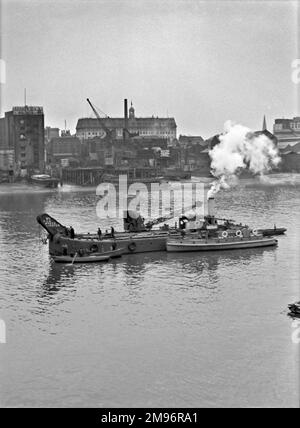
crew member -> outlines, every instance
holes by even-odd
[[[101,241],[102,236],[102,232],[99,226],[97,233],[99,241],[100,239]]]
[[[72,226],[70,226],[70,238],[73,239],[75,238],[75,232]]]
[[[113,226],[111,226],[111,237],[114,238],[115,238],[115,231]]]

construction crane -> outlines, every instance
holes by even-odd
[[[98,120],[100,126],[105,132],[110,142],[113,140],[113,131],[106,126],[104,122],[101,118],[95,107],[93,105],[89,99],[90,98],[87,98],[87,102],[88,102],[95,115]]]

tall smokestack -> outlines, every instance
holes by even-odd
[[[215,199],[213,197],[209,197],[207,202],[208,206],[208,216],[215,216]]]
[[[124,99],[124,126],[123,137],[125,141],[126,138],[126,132],[128,129],[128,108],[127,99]]]

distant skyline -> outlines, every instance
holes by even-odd
[[[299,1],[258,1],[135,0],[1,0],[1,36],[0,67],[2,71],[1,92],[1,116],[13,106],[24,105],[24,89],[26,88],[28,105],[44,106],[45,126],[64,128],[65,119],[73,134],[79,117],[94,117],[86,101],[87,96],[97,106],[111,117],[123,117],[123,99],[132,100],[137,117],[149,116],[176,117],[177,134],[200,135],[206,138],[222,131],[224,122],[231,120],[254,129],[261,129],[264,114],[270,131],[275,118],[299,116],[299,86],[292,81],[292,62],[300,56],[298,43]],[[6,71],[4,80],[4,61]]]

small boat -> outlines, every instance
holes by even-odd
[[[264,236],[275,236],[284,234],[287,230],[286,228],[279,228],[273,227],[275,228],[263,229],[258,229],[258,232],[262,234]]]
[[[108,261],[110,258],[114,258],[121,257],[124,252],[124,248],[120,248],[120,249],[104,252],[99,253],[95,252],[96,253],[85,254],[75,253],[75,255],[64,255],[52,256],[53,260],[58,263],[91,263]]]
[[[290,304],[288,306],[290,312],[289,315],[294,316],[300,316],[300,301],[292,304]]]
[[[44,174],[35,174],[37,175],[32,175],[29,180],[30,183],[39,185],[44,187],[51,188],[57,188],[60,181],[58,178],[51,177],[50,175]]]
[[[244,238],[243,237],[225,238],[211,238],[205,239],[201,238],[195,239],[191,238],[173,239],[169,239],[167,242],[167,252],[180,252],[203,251],[228,250],[237,249],[244,249],[262,247],[272,246],[276,246],[278,242],[275,238],[264,238],[260,235],[261,236],[256,236]]]
[[[97,254],[102,254],[103,256],[107,256],[107,255],[111,258],[116,258],[120,257],[124,254],[125,250],[125,248],[121,248],[117,249],[100,253]]]
[[[74,257],[68,255],[64,256],[52,256],[53,260],[57,263],[85,263],[102,262],[110,260],[110,256],[106,255],[97,254],[85,256],[78,256],[76,253]]]

